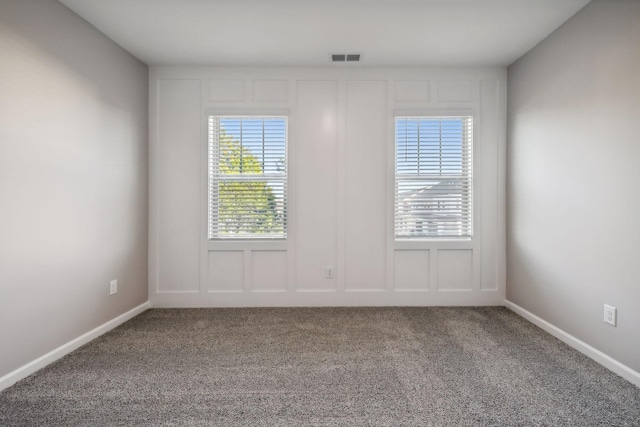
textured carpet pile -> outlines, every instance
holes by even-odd
[[[146,312],[0,393],[0,426],[109,426],[113,425],[286,426],[640,426],[640,389],[609,371],[504,308],[255,308],[247,309],[155,309]]]

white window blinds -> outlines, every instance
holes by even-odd
[[[279,239],[286,238],[287,230],[287,117],[241,116],[209,116],[208,121],[209,169],[209,224],[208,229],[209,239]]]
[[[412,116],[410,117],[396,117],[395,138],[395,236],[400,239],[423,238],[470,238],[472,234],[472,197],[473,119],[469,116]]]

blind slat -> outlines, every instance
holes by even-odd
[[[210,116],[208,122],[209,158],[209,239],[279,239],[286,238],[287,230],[287,117],[247,116],[235,117],[225,116]]]
[[[396,118],[395,206],[394,210],[395,216],[394,225],[396,238],[472,238],[473,213],[472,204],[473,187],[472,170],[473,146],[472,142],[473,122],[470,116],[406,116]]]

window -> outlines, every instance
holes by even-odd
[[[208,116],[209,184],[208,239],[285,239],[287,234],[287,117],[248,116]]]
[[[424,238],[472,238],[472,149],[473,121],[471,116],[405,116],[396,118],[395,129],[395,237],[401,239]]]

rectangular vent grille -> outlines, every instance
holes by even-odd
[[[331,56],[332,62],[359,62],[360,60],[360,54],[332,54]]]

